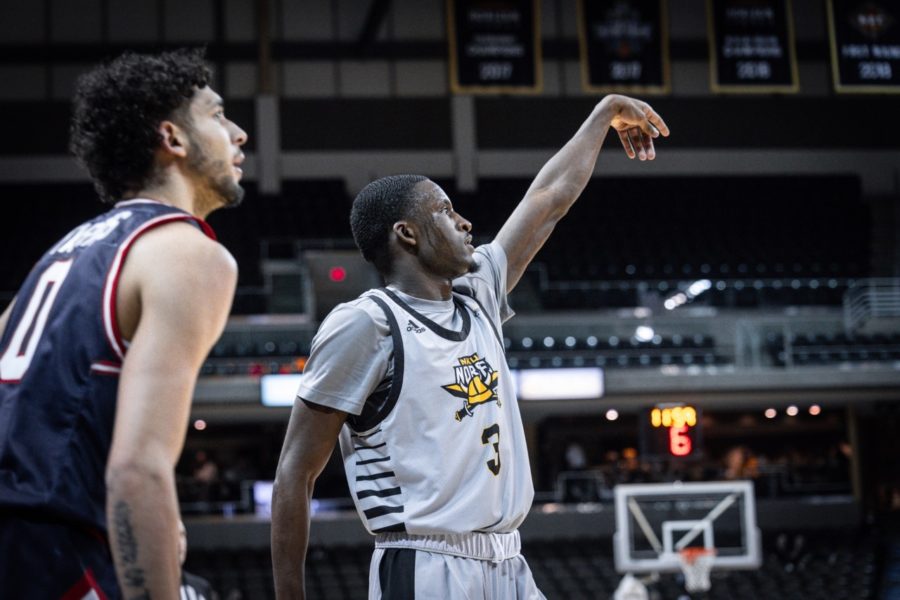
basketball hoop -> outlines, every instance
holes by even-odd
[[[711,588],[710,573],[713,562],[717,553],[714,548],[694,547],[686,547],[678,552],[678,559],[680,567],[685,579],[685,588],[688,592],[707,591]]]

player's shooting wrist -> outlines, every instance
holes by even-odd
[[[608,125],[612,122],[613,118],[621,111],[623,104],[621,101],[621,97],[614,94],[606,96],[597,103],[593,112],[592,117],[603,122]]]

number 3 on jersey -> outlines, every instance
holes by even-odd
[[[0,380],[7,382],[17,382],[23,377],[33,358],[57,294],[72,265],[72,260],[55,262],[43,272],[28,302],[27,306],[12,335],[8,346],[0,359]]]
[[[499,450],[500,436],[500,430],[499,425],[495,423],[483,430],[481,438],[482,444],[486,446],[494,437],[495,439],[492,444],[495,455],[495,458],[489,460],[485,463],[490,471],[495,475],[499,474],[501,466]]]

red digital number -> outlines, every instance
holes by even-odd
[[[680,426],[672,426],[669,430],[669,451],[675,456],[686,456],[690,454],[692,450],[692,442],[689,433],[690,428],[686,425]]]

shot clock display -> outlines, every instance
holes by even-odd
[[[700,410],[694,406],[681,404],[660,404],[648,410],[641,419],[641,439],[643,454],[649,458],[687,458],[699,456],[702,450],[701,437]]]

